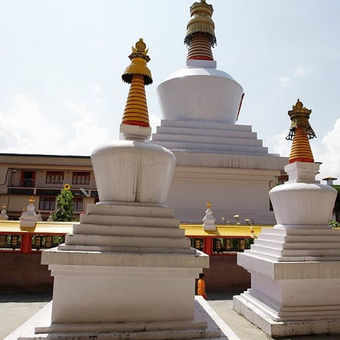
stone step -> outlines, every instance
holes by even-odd
[[[153,134],[153,142],[158,143],[156,142],[163,141],[169,142],[188,143],[197,143],[222,144],[225,146],[229,145],[234,146],[234,145],[247,146],[262,146],[262,141],[255,138],[226,137],[212,136],[190,135],[161,134]]]
[[[100,252],[107,252],[122,253],[145,254],[188,254],[192,255],[196,254],[196,250],[193,248],[178,248],[156,247],[142,247],[120,246],[107,246],[85,245],[72,245],[60,244],[58,247],[59,250],[66,251],[82,251],[89,252],[87,251]]]
[[[278,228],[277,229],[275,225],[274,228],[265,230],[264,229],[262,233],[266,234],[281,235],[289,236],[296,235],[307,235],[305,236],[314,235],[322,235],[326,236],[329,235],[331,236],[336,235],[340,235],[340,230],[336,230],[332,228],[328,225],[310,225],[302,226],[303,225],[296,227]]]
[[[183,128],[181,127],[188,128],[211,129],[230,130],[251,131],[252,127],[250,125],[230,124],[224,122],[216,121],[190,120],[161,120],[161,127],[176,127]]]
[[[179,224],[179,219],[169,218],[148,217],[140,216],[129,216],[103,215],[99,215],[91,214],[87,215],[83,214],[85,215],[80,215],[80,223],[83,224],[110,225],[133,226],[158,227],[171,227],[178,228]]]
[[[190,150],[202,152],[210,152],[212,151],[217,152],[221,152],[239,154],[239,153],[253,155],[253,154],[264,155],[268,154],[268,147],[245,145],[226,145],[214,143],[200,143],[178,142],[172,141],[174,142],[164,141],[157,141],[157,144],[167,148],[171,150]]]
[[[95,234],[100,235],[123,236],[139,236],[162,237],[180,237],[184,238],[185,236],[184,230],[177,227],[156,227],[158,226],[151,227],[129,226],[123,226],[119,225],[115,226],[111,225],[85,224],[73,224],[73,234],[86,234],[90,235]]]
[[[158,135],[164,134],[183,135],[207,136],[224,137],[232,137],[257,139],[257,132],[246,131],[237,129],[229,129],[231,130],[223,129],[200,128],[178,127],[171,127],[157,126],[157,132],[153,134],[153,136]]]
[[[334,249],[283,249],[279,249],[272,247],[265,246],[253,244],[250,249],[259,252],[257,253],[262,253],[266,254],[279,256],[283,257],[288,256],[322,256],[340,256],[340,248]]]
[[[335,235],[337,236],[331,235],[301,235],[291,236],[270,234],[265,233],[261,233],[258,238],[258,240],[272,241],[279,242],[291,243],[295,242],[304,243],[312,242],[316,243],[318,242],[322,243],[327,242],[340,242],[340,235]]]
[[[142,322],[138,321],[134,322],[129,321],[120,323],[118,322],[109,323],[105,322],[101,323],[58,323],[56,324],[52,323],[46,327],[35,327],[35,334],[41,334],[48,333],[52,334],[57,333],[64,333],[99,332],[103,333],[126,332],[158,331],[183,330],[207,330],[207,322],[201,321],[202,322],[192,320],[186,321],[176,321],[160,321]]]
[[[251,249],[252,250],[245,250],[245,252],[249,256],[256,258],[266,259],[268,260],[280,262],[295,262],[316,261],[340,261],[340,255],[336,256],[306,256],[302,255],[294,256],[284,256],[266,253],[262,252],[264,251],[259,251]]]
[[[113,205],[91,204],[87,205],[87,214],[118,216],[132,216],[149,217],[172,218],[174,217],[174,210],[169,208],[163,207],[139,205],[131,203],[131,205]]]
[[[191,340],[200,339],[222,339],[220,331],[216,330],[211,330],[188,329],[184,330],[165,330],[153,331],[131,332],[121,332],[95,333],[76,333],[78,332],[70,333],[53,333],[47,337],[53,339],[84,340],[96,339],[105,340],[170,340],[168,339],[178,340],[193,339]],[[25,340],[27,340],[31,338],[25,337]],[[31,339],[37,339],[39,338],[33,337]]]
[[[304,240],[305,242],[299,242],[295,241],[291,243],[285,242],[279,242],[270,240],[266,240],[258,239],[255,242],[256,245],[266,246],[271,247],[277,249],[340,249],[340,242],[334,242],[337,240],[332,240],[333,242],[319,242],[316,238],[314,241]]]
[[[190,248],[190,240],[182,237],[172,238],[150,237],[123,236],[117,236],[95,235],[77,234],[73,235],[68,233],[65,238],[65,245],[88,245],[111,246],[150,247],[182,248]]]

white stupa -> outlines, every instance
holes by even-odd
[[[202,297],[195,297],[195,279],[201,271],[209,266],[209,256],[190,247],[190,241],[184,237],[184,231],[179,228],[179,221],[165,204],[175,166],[175,158],[172,152],[161,146],[149,143],[150,129],[144,86],[152,82],[151,73],[146,64],[149,60],[145,43],[140,39],[136,44],[130,57],[131,62],[121,78],[131,85],[120,130],[120,141],[95,149],[91,155],[100,201],[96,204],[88,205],[86,213],[80,216],[80,223],[73,226],[73,233],[66,236],[65,243],[42,253],[42,263],[48,264],[54,279],[53,300],[25,324],[8,336],[5,340],[23,339],[29,340],[50,338],[62,340],[121,339],[157,340],[172,339],[215,339],[228,340],[226,333],[227,327]]]
[[[311,111],[305,108],[299,100],[289,113],[293,122],[289,138],[294,138],[288,166],[284,167],[290,179],[282,185],[273,188],[270,192],[277,222],[273,229],[263,230],[250,249],[238,254],[238,264],[251,273],[251,289],[238,296],[234,296],[234,309],[274,338],[300,335],[331,334],[340,334],[340,231],[332,229],[329,222],[337,193],[331,186],[320,184],[315,178],[321,164],[314,162],[308,139],[315,135],[308,122]]]
[[[164,119],[152,137],[152,141],[167,148],[174,152],[177,162],[175,174],[167,202],[169,206],[175,209],[177,217],[184,222],[199,222],[202,218],[202,207],[208,200],[213,204],[216,218],[225,217],[230,218],[236,213],[243,218],[252,218],[255,222],[271,224],[275,222],[274,216],[270,209],[268,192],[270,188],[270,183],[275,183],[288,159],[269,153],[250,126],[236,124],[244,96],[243,89],[229,74],[216,69],[216,62],[213,58],[211,48],[216,42],[214,30],[214,23],[211,18],[213,11],[213,7],[202,0],[193,4],[190,9],[192,18],[188,24],[185,42],[189,47],[186,66],[171,75],[159,85],[157,90]]]

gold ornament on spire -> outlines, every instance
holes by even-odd
[[[214,29],[215,31],[215,25],[212,19],[213,10],[213,6],[205,2],[205,0],[201,0],[200,2],[195,2],[190,8],[190,13],[193,18],[189,22],[187,25],[187,32],[184,41],[185,44],[189,45],[193,38],[195,34],[200,33],[206,35],[212,47],[216,44],[216,39]]]
[[[291,125],[290,129],[289,134],[286,138],[288,140],[293,140],[293,142],[289,159],[289,163],[298,162],[314,162],[312,151],[308,140],[316,137],[315,133],[311,127],[309,123],[309,117],[312,111],[304,107],[302,102],[298,99],[296,103],[288,113],[291,119]]]
[[[295,131],[298,127],[303,129],[303,130],[306,134],[309,140],[316,137],[315,133],[311,127],[309,123],[309,117],[312,111],[304,107],[302,102],[298,99],[297,100],[296,104],[292,106],[292,110],[288,111],[288,115],[290,116],[291,120],[291,125],[290,129],[289,134],[286,138],[288,140],[293,140],[294,135]]]
[[[151,72],[146,65],[150,58],[147,54],[148,50],[142,38],[140,38],[132,49],[132,54],[129,56],[131,63],[126,69],[122,77],[123,81],[131,84],[130,89],[123,116],[122,124],[149,127],[149,121],[147,104],[145,92],[145,85],[152,84],[152,79]]]
[[[132,52],[129,56],[131,63],[126,69],[122,77],[123,81],[131,84],[133,75],[142,75],[144,80],[145,85],[151,84],[153,82],[151,72],[146,65],[150,60],[150,57],[147,55],[148,51],[144,42],[142,38],[141,38],[136,42],[135,47],[132,47]]]

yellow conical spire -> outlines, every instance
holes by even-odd
[[[147,104],[144,86],[152,83],[152,78],[150,70],[147,68],[146,64],[150,59],[147,54],[148,52],[142,38],[132,48],[132,53],[129,57],[131,60],[131,64],[126,69],[122,77],[123,80],[131,85],[124,112],[122,124],[142,126],[145,127],[149,127],[149,121]]]
[[[187,59],[213,60],[213,56],[210,48],[216,44],[216,39],[214,29],[216,28],[212,19],[213,7],[205,2],[205,0],[201,0],[200,2],[195,2],[190,8],[190,13],[192,17],[187,26],[187,33],[185,38],[184,43],[188,45],[188,54]]]
[[[291,119],[291,126],[289,134],[286,138],[288,140],[293,140],[291,151],[289,159],[289,163],[298,162],[314,162],[312,151],[310,146],[309,139],[316,137],[314,132],[309,123],[309,117],[312,111],[304,107],[302,102],[298,99],[296,103],[288,113]]]

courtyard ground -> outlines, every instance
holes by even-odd
[[[0,298],[0,339],[4,339],[5,337],[38,311],[48,302],[51,300],[51,294],[47,293],[37,293],[33,294],[23,293],[1,293]],[[241,340],[268,340],[272,339],[265,334],[259,329],[247,321],[232,309],[232,296],[238,293],[212,293],[211,291],[208,295],[208,301],[211,306]],[[312,336],[290,337],[284,340],[339,340],[340,336]]]

